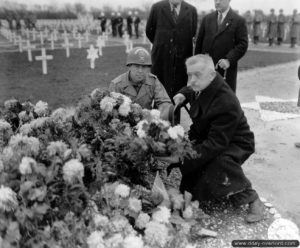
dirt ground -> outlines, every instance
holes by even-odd
[[[252,109],[244,108],[245,114],[248,119],[251,129],[255,133],[256,143],[256,151],[243,166],[246,174],[252,182],[253,186],[258,192],[260,196],[264,198],[274,206],[283,217],[293,220],[300,227],[300,148],[295,148],[294,143],[300,140],[300,118],[271,121],[266,122],[261,119],[260,111]],[[237,94],[241,103],[255,102],[256,96],[266,96],[283,99],[287,100],[297,98],[300,83],[297,77],[297,69],[300,64],[300,61],[244,71],[239,73]],[[183,125],[188,128],[190,121],[189,117],[183,112]]]

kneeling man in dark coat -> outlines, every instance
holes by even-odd
[[[189,78],[187,87],[182,88],[174,98],[176,106],[181,106],[186,103],[190,103],[190,115],[192,122],[189,133],[190,140],[194,142],[194,149],[198,152],[198,157],[192,159],[186,158],[178,164],[178,158],[165,158],[165,162],[176,163],[179,165],[182,175],[180,190],[190,192],[195,200],[204,201],[226,197],[228,197],[237,205],[249,204],[249,211],[245,219],[248,222],[254,222],[259,221],[263,218],[264,206],[260,200],[256,191],[251,187],[251,183],[245,175],[241,166],[255,150],[254,134],[250,130],[246,117],[235,94],[221,76],[215,70],[213,61],[211,57],[207,55],[197,55],[187,59],[186,63],[188,78]]]

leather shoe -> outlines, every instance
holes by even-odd
[[[257,222],[262,220],[264,215],[264,205],[258,197],[257,199],[250,203],[249,204],[249,208],[247,216],[246,215],[245,221],[249,223]]]

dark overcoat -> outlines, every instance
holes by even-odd
[[[282,14],[281,13],[278,17],[278,25],[277,38],[279,38],[284,39],[285,31],[285,27],[286,19],[284,15]]]
[[[277,36],[277,18],[275,14],[270,14],[268,17],[267,25],[268,25],[267,33],[267,37],[270,39],[276,38]]]
[[[171,8],[168,0],[164,0],[153,4],[150,12],[146,27],[146,35],[153,45],[151,53],[152,59],[152,67],[151,72],[156,75],[165,87],[170,97],[174,97],[175,93],[187,84],[187,76],[185,64],[185,59],[193,55],[193,37],[195,36],[197,27],[197,12],[195,7],[183,1],[181,4],[179,15],[176,22],[174,20],[171,12]]]
[[[182,174],[181,191],[187,191],[191,192],[194,198],[201,201],[227,196],[241,191],[252,186],[244,174],[241,166],[244,162],[255,150],[254,135],[250,130],[247,120],[236,96],[220,75],[217,72],[217,75],[210,85],[203,91],[198,98],[195,98],[194,92],[187,87],[183,89],[179,92],[184,94],[191,105],[190,114],[192,121],[189,134],[190,139],[195,142],[195,148],[200,157],[196,159],[185,159],[183,164],[180,167]]]
[[[248,46],[248,34],[245,19],[230,9],[218,30],[217,25],[217,11],[211,13],[205,16],[202,22],[199,30],[198,37],[196,43],[195,54],[209,54],[212,58],[216,65],[220,59],[228,59],[230,63],[230,66],[227,71],[226,81],[235,93],[236,88],[236,84],[238,61],[246,53]],[[218,68],[218,72],[223,76],[224,74],[224,70]]]

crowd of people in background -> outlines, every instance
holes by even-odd
[[[277,10],[271,9],[269,14],[265,14],[262,10],[247,11],[242,15],[246,21],[249,41],[256,45],[260,42],[268,42],[269,46],[276,44],[279,46],[284,42],[289,43],[291,47],[295,47],[299,43],[300,29],[300,14],[296,9],[291,13],[284,13],[284,9]],[[94,19],[98,19],[102,32],[107,32],[111,33],[112,37],[118,37],[122,38],[126,31],[130,38],[134,38],[138,39],[145,30],[145,25],[140,25],[146,23],[149,13],[145,13],[144,11],[138,11],[135,9],[124,12],[107,12],[101,11],[98,13],[93,13]],[[20,30],[22,27],[32,29],[36,27],[37,19],[48,19],[49,13],[44,18],[42,17],[43,13],[36,14],[34,11],[24,11],[20,12],[16,11],[2,11],[0,14],[0,28],[6,20],[9,29],[14,30]],[[203,18],[209,12],[201,11],[198,15],[198,29]],[[66,19],[76,18],[76,15],[72,15],[69,12]],[[58,17],[50,15],[51,18]],[[236,9],[235,12],[239,13]]]

